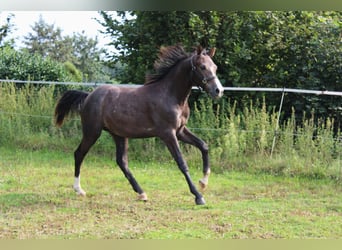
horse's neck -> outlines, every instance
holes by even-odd
[[[179,104],[183,104],[186,103],[190,94],[192,86],[191,81],[191,70],[190,61],[187,59],[179,63],[169,74],[165,83],[168,85],[167,88],[170,93],[168,94],[175,96]]]

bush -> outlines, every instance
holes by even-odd
[[[302,122],[296,125],[295,112],[294,108],[290,118],[278,126],[277,121],[277,111],[273,108],[268,111],[265,100],[260,103],[245,105],[242,110],[238,110],[236,100],[232,103],[228,100],[223,100],[218,104],[213,105],[209,99],[203,100],[196,105],[189,127],[200,128],[197,133],[210,144],[211,162],[215,169],[221,171],[236,169],[247,171],[268,172],[276,174],[295,176],[301,175],[313,177],[327,177],[335,179],[341,179],[341,155],[342,149],[341,132],[334,133],[334,120],[329,118],[325,119],[320,118],[318,123],[315,123],[314,111],[308,116],[304,113]],[[274,139],[275,145],[273,154],[271,154]],[[217,107],[213,111],[213,106]]]
[[[65,68],[63,64],[56,62],[49,58],[44,58],[37,54],[32,55],[27,52],[23,51],[19,52],[9,47],[0,48],[0,79],[26,80],[45,81],[69,81],[73,78],[69,74]]]
[[[81,82],[82,80],[82,74],[76,67],[72,62],[68,61],[64,63],[64,66],[66,70],[69,74],[71,77],[71,81],[76,82]]]

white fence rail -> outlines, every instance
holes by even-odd
[[[307,94],[322,95],[341,96],[342,96],[342,92],[335,91],[319,90],[309,90],[303,89],[283,88],[260,88],[240,87],[224,87],[225,91],[249,91],[268,92],[274,92],[297,93]]]
[[[267,88],[247,87],[224,87],[224,91],[229,91],[252,92],[269,92],[292,93],[311,94],[318,95],[342,96],[342,91],[315,90],[300,89],[286,88]],[[81,86],[96,87],[102,85],[109,83],[102,83],[90,82],[86,83],[72,82],[64,82],[42,81],[34,81],[12,80],[8,80],[0,79],[0,82],[9,83],[15,83],[24,84],[28,83],[35,84],[58,85],[64,85]],[[142,85],[134,84],[120,84],[120,86],[127,87],[139,87]],[[198,89],[197,87],[193,87],[193,89]]]
[[[310,94],[317,95],[342,96],[342,92],[338,91],[318,90],[295,89],[291,88],[266,88],[244,87],[224,87],[224,91],[229,91],[252,92],[277,92],[282,93],[279,108],[277,120],[277,127],[275,128],[274,135],[271,152],[271,157],[272,157],[275,145],[276,139],[276,135],[278,132],[280,119],[283,103],[285,93],[289,93]],[[28,83],[35,84],[58,85],[84,86],[91,87],[95,87],[110,83],[100,83],[90,82],[86,83],[72,82],[64,82],[42,81],[34,81],[12,80],[8,80],[0,79],[0,83],[9,83],[24,84]],[[139,87],[143,85],[135,84],[120,84],[120,86],[127,87]],[[193,87],[193,89],[198,89],[197,87]]]

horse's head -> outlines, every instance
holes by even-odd
[[[196,51],[191,58],[192,76],[192,82],[197,86],[201,88],[207,92],[213,99],[220,98],[223,94],[224,90],[221,83],[216,74],[217,67],[215,63],[211,60],[214,55],[216,50],[217,49],[213,48],[208,52],[200,46],[199,46]]]

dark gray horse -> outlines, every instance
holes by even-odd
[[[83,136],[82,140],[74,154],[75,160],[75,173],[74,190],[81,195],[86,195],[80,184],[80,169],[82,161],[91,147],[101,135],[102,130],[108,131],[112,136],[116,144],[116,161],[138,196],[140,200],[147,200],[147,196],[135,179],[129,169],[127,153],[128,145],[128,138],[136,138],[159,137],[166,145],[185,177],[191,192],[195,197],[196,205],[205,204],[203,197],[197,190],[190,177],[187,164],[183,158],[179,147],[178,140],[195,146],[201,151],[203,160],[203,172],[204,176],[200,181],[200,185],[203,189],[207,186],[210,173],[207,144],[192,133],[186,126],[190,112],[188,104],[188,99],[192,86],[198,86],[204,90],[213,98],[220,98],[223,93],[223,88],[216,74],[217,67],[211,59],[214,55],[216,49],[211,49],[208,53],[199,46],[194,53],[186,53],[182,46],[161,47],[159,56],[154,65],[155,73],[147,76],[145,84],[140,87],[122,87],[114,85],[102,85],[90,93],[74,90],[66,91],[57,104],[55,109],[56,125],[61,126],[65,117],[71,111],[78,111],[81,117]]]

